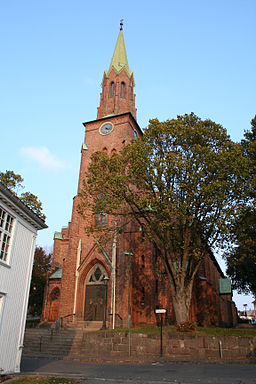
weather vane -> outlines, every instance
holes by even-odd
[[[120,22],[120,30],[123,30],[123,19],[121,19]]]

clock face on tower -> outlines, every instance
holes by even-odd
[[[103,124],[102,124],[99,130],[102,135],[106,135],[110,133],[113,129],[113,124],[111,122],[107,122]]]

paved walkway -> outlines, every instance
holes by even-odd
[[[68,377],[79,379],[81,384],[94,384],[98,383],[111,384],[158,384],[162,383],[167,384],[196,384],[200,383],[207,384],[256,384],[256,365],[248,362],[221,361],[221,365],[217,361],[209,363],[201,361],[196,363],[192,361],[185,361],[173,362],[162,360],[147,362],[124,360],[118,360],[109,362],[103,361],[98,362],[88,361],[69,360],[65,359],[33,358],[23,357],[21,367],[22,375],[52,375]]]

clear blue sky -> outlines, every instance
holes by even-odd
[[[37,195],[43,204],[49,229],[39,232],[37,245],[52,246],[53,231],[57,231],[71,219],[72,197],[76,194],[80,159],[80,151],[84,133],[82,122],[95,119],[98,105],[103,73],[109,66],[119,31],[119,19],[124,18],[124,35],[129,64],[134,73],[138,123],[142,128],[148,125],[148,119],[156,117],[160,120],[176,117],[175,115],[193,112],[202,118],[209,118],[223,125],[234,140],[240,140],[255,114],[256,54],[255,46],[256,36],[256,0],[248,0],[147,0],[122,2],[118,1],[54,0],[1,0],[0,5],[0,44],[1,50],[0,73],[0,124],[1,130],[0,171],[11,170],[23,176],[26,189]],[[239,308],[246,302],[251,308],[251,297],[245,297]]]

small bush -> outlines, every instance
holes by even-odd
[[[247,356],[248,357],[254,359],[256,359],[256,348],[255,348],[251,351],[250,352]]]
[[[178,332],[191,332],[196,331],[197,327],[197,326],[196,322],[188,321],[183,323],[178,324],[176,328]]]

